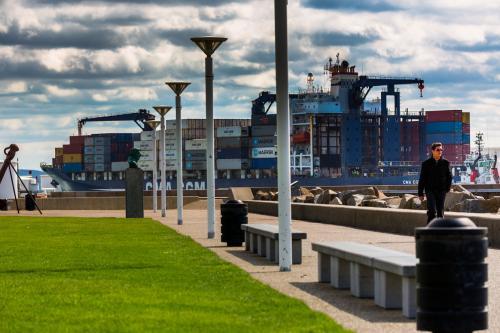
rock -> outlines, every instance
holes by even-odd
[[[269,192],[261,191],[263,190],[258,190],[255,196],[255,200],[271,200],[272,197],[271,196]]]
[[[326,190],[319,194],[316,202],[316,203],[321,204],[329,204],[332,200],[332,199],[336,197],[337,194],[338,193],[332,190]]]
[[[388,207],[388,203],[382,199],[373,199],[371,200],[363,200],[361,205],[364,206],[371,207],[386,208]]]
[[[472,193],[468,192],[450,192],[446,195],[444,207],[446,211],[448,211],[453,207],[459,203],[464,201],[467,199],[475,199],[475,197]]]
[[[300,186],[300,191],[301,195],[308,195],[312,193],[306,188],[302,187],[301,188]]]
[[[497,212],[497,214],[500,214],[500,208]]]
[[[413,198],[417,196],[410,194],[404,194],[401,199],[399,207],[401,209],[410,209],[409,206],[410,206],[409,201]]]
[[[422,205],[422,204],[421,200],[418,197],[414,196],[416,197],[411,198],[408,202],[407,206],[410,207],[407,209],[421,209]]]
[[[322,193],[323,191],[324,190],[320,187],[315,187],[315,188],[310,190],[310,192],[314,195],[318,195]]]
[[[344,204],[347,204],[347,201],[354,195],[358,195],[356,194],[363,195],[368,195],[375,196],[377,199],[375,189],[372,187],[368,187],[366,188],[361,188],[363,189],[345,191],[340,193],[338,193],[338,196]]]
[[[314,196],[314,203],[317,204],[319,203],[318,200],[321,194],[317,194],[315,195]]]
[[[388,207],[395,208],[399,208],[402,198],[398,196],[393,196],[391,197],[387,197],[380,199],[387,203]]]
[[[496,196],[488,200],[472,199],[468,199],[463,202],[458,204],[454,208],[453,206],[454,211],[468,212],[475,213],[497,213],[500,208],[500,196]]]
[[[343,205],[342,201],[337,197],[334,197],[330,202],[330,204],[335,205]]]
[[[369,200],[376,199],[378,198],[374,195],[366,195],[358,194],[354,194],[348,199],[346,204],[350,206],[360,206],[364,200]]]
[[[271,199],[270,200],[274,201],[278,201],[278,192],[270,192]]]
[[[303,202],[308,203],[314,203],[314,195],[311,193],[310,195],[306,195],[305,197],[305,201]]]
[[[387,197],[383,192],[376,187],[373,187],[374,191],[375,191],[375,195],[380,199],[383,199]]]

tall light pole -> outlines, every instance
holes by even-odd
[[[206,101],[206,120],[207,142],[207,149],[206,153],[207,157],[207,186],[208,238],[210,239],[215,237],[215,178],[214,147],[214,129],[213,106],[213,61],[211,56],[215,51],[227,38],[221,37],[194,37],[190,39],[206,54],[205,65]]]
[[[278,198],[279,230],[279,259],[280,271],[291,271],[292,259],[291,218],[290,159],[290,119],[288,105],[289,101],[288,90],[288,54],[287,31],[287,0],[275,0],[275,43],[276,65],[276,85],[277,125],[278,167],[278,190],[279,194]]]
[[[153,108],[160,114],[161,118],[160,150],[160,158],[161,168],[160,166],[161,174],[161,216],[164,217],[166,216],[166,182],[165,159],[165,116],[167,112],[171,110],[172,106],[154,106]]]
[[[158,162],[157,154],[156,133],[156,129],[160,123],[160,121],[154,120],[149,120],[145,123],[153,129],[153,212],[157,213],[157,160]]]
[[[183,177],[182,154],[182,127],[181,108],[182,110],[181,101],[181,96],[182,92],[186,89],[190,82],[166,82],[165,84],[169,86],[173,90],[176,95],[176,130],[177,160],[177,207],[178,225],[183,225]]]

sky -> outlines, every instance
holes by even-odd
[[[174,95],[164,82],[168,80],[192,81],[183,96],[183,118],[204,118],[204,54],[190,41],[190,37],[209,35],[223,36],[229,39],[214,53],[214,113],[216,118],[250,118],[251,101],[263,90],[275,91],[274,36],[274,0],[225,1],[221,0],[100,0],[92,1],[70,0],[0,0],[0,149],[16,142],[20,146],[19,159],[22,168],[39,168],[40,161],[51,162],[54,147],[68,143],[68,137],[77,133],[76,122],[79,117],[133,112],[141,108],[152,110],[153,105],[174,105]],[[500,147],[500,1],[420,0],[288,0],[289,82],[291,93],[305,87],[307,73],[314,73],[316,86],[329,86],[322,67],[338,53],[362,74],[419,77],[426,81],[422,99],[416,86],[401,86],[402,110],[428,110],[461,109],[471,113],[471,134],[484,131],[486,147]],[[136,132],[140,130],[134,123],[88,123],[83,134],[106,132]],[[367,99],[378,97],[375,89]],[[173,111],[166,119],[175,117]]]

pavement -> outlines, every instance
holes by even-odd
[[[166,218],[162,218],[160,213],[146,212],[146,217],[151,217],[165,225],[176,230],[180,233],[189,236],[195,241],[214,252],[221,258],[238,266],[263,283],[285,294],[301,300],[313,309],[325,313],[343,326],[359,333],[383,333],[416,332],[416,322],[402,316],[401,310],[385,310],[375,305],[372,299],[359,299],[351,296],[349,290],[337,290],[325,283],[317,283],[317,253],[311,250],[311,242],[325,240],[354,241],[415,254],[415,242],[413,237],[357,229],[333,225],[293,220],[293,228],[307,232],[307,240],[303,241],[303,262],[299,265],[293,265],[291,272],[280,272],[278,266],[255,254],[244,251],[244,247],[228,247],[220,241],[220,211],[216,216],[216,234],[214,239],[207,239],[207,213],[203,210],[184,210],[184,225],[177,225],[177,211],[168,209]],[[500,250],[490,248],[488,253],[489,275],[488,287],[489,291],[489,329],[482,332],[500,333]],[[45,211],[44,216],[120,217],[124,217],[124,211]],[[264,223],[277,224],[277,217],[254,214],[249,214],[249,223]],[[7,215],[18,215],[14,212],[0,212],[0,216]],[[38,212],[22,212],[23,215],[39,215]]]

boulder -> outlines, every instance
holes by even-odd
[[[318,195],[322,193],[323,191],[324,190],[320,187],[315,187],[315,188],[310,190],[310,192],[314,195]]]
[[[386,202],[388,207],[395,208],[399,208],[402,198],[398,196],[391,196],[393,197],[388,197],[382,198],[380,199]]]
[[[344,204],[347,204],[347,201],[354,195],[368,195],[375,196],[377,199],[376,193],[374,187],[366,187],[368,188],[364,188],[355,190],[351,190],[345,191],[338,193],[338,196]]]
[[[308,195],[312,193],[306,188],[302,187],[300,187],[300,188],[300,194],[303,195]]]
[[[458,204],[454,208],[453,206],[454,211],[468,212],[475,213],[497,213],[500,208],[500,196],[496,196],[487,200],[473,199],[468,199],[463,202]]]
[[[255,196],[255,200],[271,200],[271,196],[269,192],[261,191],[263,190],[258,190]]]
[[[386,208],[388,207],[388,203],[385,200],[381,199],[373,199],[369,200],[363,200],[361,205],[363,206],[370,207]]]
[[[334,197],[330,202],[331,205],[343,205],[342,201],[337,197]]]
[[[337,194],[338,193],[332,190],[325,190],[320,194],[318,195],[316,203],[321,204],[329,204],[332,200],[332,199],[336,197]]]
[[[417,196],[410,194],[404,194],[401,198],[400,204],[399,207],[401,209],[410,209],[409,206],[410,206],[409,201]]]
[[[310,195],[306,195],[305,197],[305,201],[303,202],[308,203],[314,203],[314,195],[311,193]]]
[[[368,200],[379,199],[374,195],[366,195],[358,194],[354,194],[348,199],[346,204],[350,206],[360,206],[364,200]]]
[[[383,192],[376,187],[373,187],[374,191],[375,191],[375,195],[380,199],[383,199],[387,197]]]
[[[419,198],[415,196],[416,197],[411,198],[408,202],[407,206],[410,207],[407,209],[422,209],[422,202]]]
[[[467,199],[476,199],[474,195],[471,193],[467,191],[468,192],[458,192],[452,191],[454,192],[450,192],[446,195],[444,207],[446,211],[448,211],[457,204],[466,200]]]
[[[274,201],[278,201],[278,192],[270,192],[271,199],[270,200]]]

